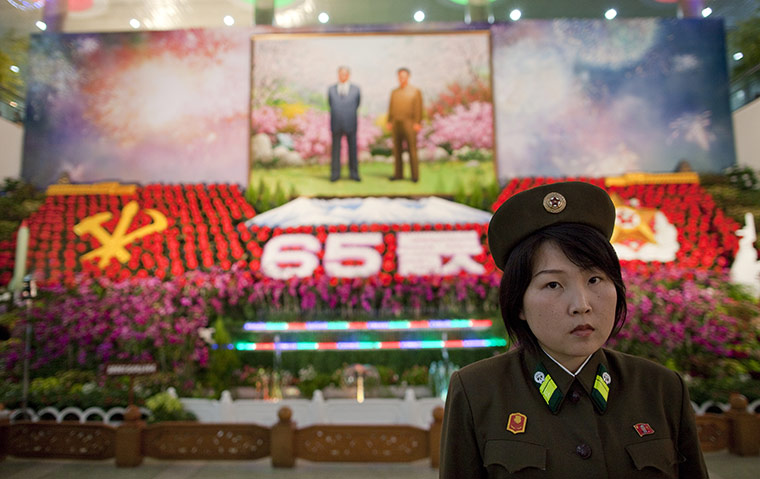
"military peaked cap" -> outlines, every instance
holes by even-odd
[[[580,223],[596,228],[609,240],[612,235],[616,218],[615,207],[605,190],[589,183],[581,182],[563,182],[544,185],[523,191],[509,198],[497,209],[489,224],[488,239],[490,250],[497,267],[503,269],[512,250],[524,239],[533,233],[547,226],[560,223]]]

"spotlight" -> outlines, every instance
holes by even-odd
[[[318,21],[323,24],[328,23],[330,18],[328,14],[325,12],[321,12],[318,16]]]
[[[617,15],[617,11],[614,9],[610,9],[606,11],[604,15],[606,19],[610,20],[614,19]]]
[[[416,12],[415,12],[413,17],[416,22],[422,22],[425,18],[425,14],[423,11],[419,10]]]
[[[706,18],[712,14],[712,9],[709,7],[705,7],[701,12],[702,16]]]
[[[141,26],[141,22],[138,20],[134,18],[132,18],[129,23],[130,25],[133,29],[137,29]]]
[[[518,9],[514,9],[510,12],[509,17],[512,21],[516,21],[520,19],[522,14],[522,12]]]
[[[234,25],[235,21],[233,17],[229,15],[226,15],[223,19],[224,24],[228,26],[230,26]]]
[[[737,52],[733,54],[733,58],[736,62],[737,61],[741,60],[744,56],[742,52]]]
[[[37,28],[43,31],[45,31],[47,27],[46,23],[42,21],[38,21],[34,24],[38,27]]]

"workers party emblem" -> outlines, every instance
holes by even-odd
[[[654,434],[654,429],[647,423],[638,423],[633,426],[636,431],[639,435],[641,437],[645,437],[643,436]]]
[[[524,433],[526,428],[527,418],[524,414],[520,413],[513,413],[509,415],[506,429],[514,434]]]

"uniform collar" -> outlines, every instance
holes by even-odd
[[[604,352],[601,348],[593,354],[582,369],[575,377],[569,374],[544,352],[540,350],[536,353],[526,352],[528,370],[532,371],[530,379],[537,388],[551,411],[556,414],[560,409],[573,383],[577,381],[591,399],[599,413],[603,414],[606,410],[608,395],[612,380],[608,372],[608,364]]]

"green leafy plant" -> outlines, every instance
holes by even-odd
[[[213,323],[214,333],[214,339],[218,347],[210,352],[209,367],[207,373],[208,383],[219,395],[224,389],[228,389],[234,383],[234,373],[240,366],[240,362],[236,351],[230,348],[232,341],[230,334],[228,331],[224,319],[220,317]]]
[[[147,399],[145,402],[146,407],[152,412],[148,422],[175,421],[195,421],[197,418],[194,413],[185,410],[180,400],[167,392],[161,392]]]

